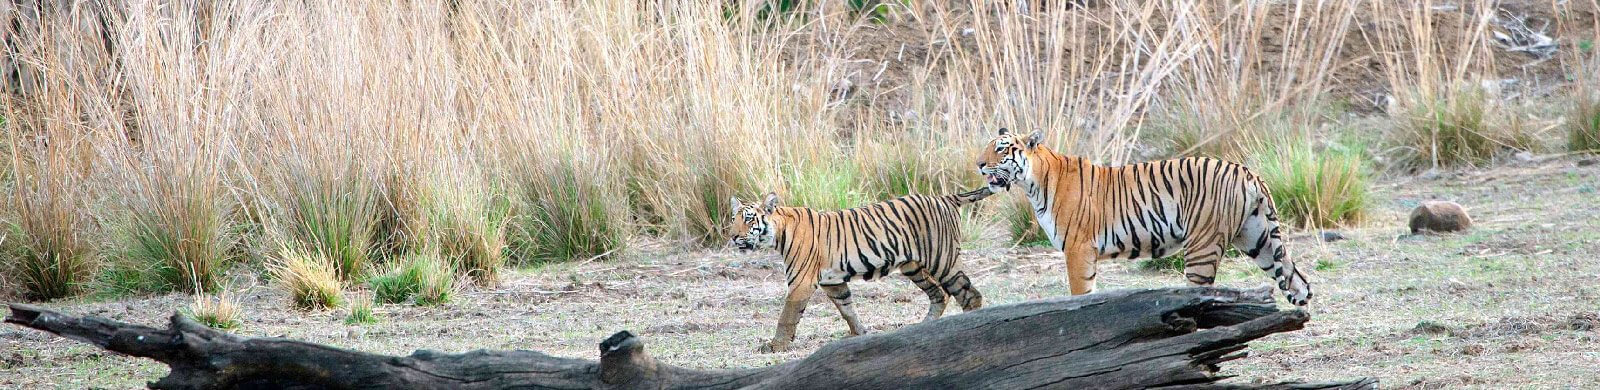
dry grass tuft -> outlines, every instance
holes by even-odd
[[[337,275],[333,256],[290,249],[285,249],[279,252],[279,257],[268,262],[267,267],[275,280],[289,297],[294,308],[304,310],[318,310],[335,308],[344,304],[344,297],[341,282]]]
[[[5,263],[3,270],[13,276],[28,299],[47,300],[71,296],[79,292],[97,268],[99,257],[95,234],[97,225],[88,209],[92,198],[83,184],[85,170],[88,165],[78,151],[88,147],[83,139],[75,139],[63,129],[48,132],[48,141],[33,143],[20,140],[14,135],[27,130],[13,119],[4,123],[5,131],[13,136],[9,144],[13,151],[10,176],[15,180],[6,203],[6,228],[0,240],[0,247],[11,260]]]
[[[225,289],[214,296],[195,295],[185,314],[192,319],[206,326],[223,330],[235,330],[242,326],[242,311],[236,300],[229,295]]]
[[[1281,135],[1285,129],[1282,113],[1304,106],[1315,106],[1325,93],[1329,76],[1340,53],[1342,41],[1350,29],[1360,5],[1353,1],[1301,2],[1288,3],[1258,2],[1199,4],[1191,10],[1198,16],[1221,23],[1197,23],[1181,25],[1197,41],[1194,56],[1169,78],[1168,96],[1158,102],[1152,122],[1158,137],[1164,138],[1173,156],[1207,156],[1242,162],[1263,145],[1263,138]],[[1271,51],[1262,41],[1270,32],[1276,32],[1286,44]],[[1268,24],[1269,14],[1280,12],[1299,16],[1279,18],[1279,24]],[[1291,127],[1306,123],[1290,123]]]
[[[480,177],[466,170],[465,175],[453,176],[440,176],[445,179],[433,188],[433,197],[429,202],[433,210],[429,224],[432,231],[431,238],[444,258],[449,259],[454,269],[482,285],[490,285],[497,281],[499,271],[506,263],[506,226],[507,212],[502,199],[493,195],[485,183],[464,180]]]
[[[373,324],[379,321],[378,317],[373,312],[374,301],[369,297],[363,297],[352,298],[349,308],[349,313],[345,320],[345,324],[360,325]]]
[[[1506,108],[1498,93],[1500,87],[1494,76],[1497,72],[1490,28],[1497,8],[1494,1],[1476,0],[1461,4],[1459,12],[1443,12],[1426,4],[1370,3],[1372,15],[1395,15],[1395,22],[1380,24],[1368,37],[1382,64],[1392,95],[1389,113],[1397,122],[1388,142],[1405,152],[1398,165],[1404,167],[1472,166],[1489,161],[1501,150],[1507,148],[1526,148],[1533,143],[1524,137],[1525,127],[1505,117],[1516,113]],[[1444,25],[1461,25],[1463,30],[1445,34],[1438,28]]]
[[[1570,105],[1567,114],[1567,148],[1571,151],[1600,151],[1600,51],[1596,51],[1588,58],[1579,60],[1578,73],[1569,95]]]

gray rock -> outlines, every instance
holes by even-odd
[[[1446,232],[1456,232],[1466,230],[1472,226],[1472,220],[1463,207],[1455,202],[1445,201],[1424,201],[1410,214],[1409,226],[1413,234],[1427,232],[1441,233]]]
[[[1344,240],[1347,238],[1337,231],[1322,231],[1320,235],[1322,241],[1327,242],[1334,242]]]

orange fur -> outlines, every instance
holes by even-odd
[[[1311,298],[1309,284],[1286,255],[1270,193],[1259,178],[1242,165],[1211,158],[1188,158],[1115,166],[1100,166],[1080,157],[1061,155],[1040,144],[1041,133],[1022,137],[1002,130],[1001,135],[980,152],[977,163],[995,193],[1019,186],[1033,205],[1036,218],[1066,259],[1071,294],[1082,294],[1094,291],[1098,259],[1160,257],[1182,248],[1186,256],[1185,277],[1195,284],[1213,284],[1219,260],[1227,245],[1233,245],[1255,259],[1259,267],[1270,273],[1294,304],[1303,305]]]

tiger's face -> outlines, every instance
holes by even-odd
[[[775,211],[778,204],[778,196],[774,193],[769,193],[764,201],[759,204],[753,203],[745,204],[735,197],[730,199],[731,212],[730,231],[733,235],[728,244],[742,251],[752,251],[758,249],[772,249],[775,245],[776,230],[769,216]]]
[[[1043,133],[1037,131],[1026,137],[1009,132],[1006,128],[1001,128],[997,137],[992,140],[979,154],[977,161],[978,173],[984,176],[990,190],[996,193],[1003,192],[1009,189],[1012,183],[1022,179],[1026,173],[1027,166],[1026,153],[1030,152],[1042,139]]]

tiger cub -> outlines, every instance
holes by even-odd
[[[850,281],[883,278],[893,270],[908,278],[927,294],[930,303],[924,321],[941,317],[946,307],[946,296],[954,297],[966,312],[982,307],[982,296],[971,285],[959,262],[959,207],[982,200],[993,193],[989,188],[982,188],[960,194],[939,196],[912,195],[860,207],[836,211],[818,211],[801,207],[780,207],[777,194],[769,193],[763,202],[746,204],[730,198],[733,236],[729,244],[743,251],[777,248],[782,256],[789,289],[774,338],[760,348],[761,352],[785,351],[794,338],[795,328],[810,296],[819,285],[838,309],[852,336],[862,334],[863,330],[851,305]]]

